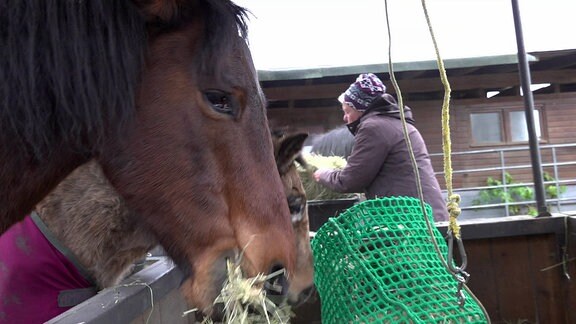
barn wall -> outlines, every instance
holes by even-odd
[[[547,136],[547,140],[540,143],[540,145],[555,144],[576,143],[576,127],[569,128],[570,120],[565,116],[576,116],[576,94],[571,93],[567,94],[537,95],[534,98],[535,105],[543,107],[544,114],[542,119],[544,132]],[[469,115],[471,111],[477,111],[482,108],[507,107],[513,108],[523,107],[523,99],[519,97],[501,98],[496,102],[485,100],[454,101],[452,105],[452,112],[451,119],[453,152],[459,152],[488,149],[493,149],[526,146],[528,144],[497,146],[471,146],[470,123]],[[500,165],[499,154],[472,155],[453,157],[453,169],[460,170],[478,168],[496,167]],[[465,173],[457,175],[453,180],[456,187],[465,187],[483,185],[487,176],[499,176],[499,171],[481,173]],[[507,165],[531,165],[530,154],[528,150],[506,153],[505,157]],[[558,162],[576,161],[576,148],[565,148],[557,151]],[[532,170],[528,168],[510,171],[517,182],[532,182]],[[576,178],[576,167],[563,167],[560,171],[560,178]],[[541,149],[541,159],[543,164],[553,162],[551,149]],[[554,169],[545,166],[544,170],[552,174]],[[435,165],[441,165],[440,159],[435,159]],[[434,135],[434,129],[430,135]]]
[[[572,253],[576,247],[570,237],[574,235],[576,223],[573,217],[563,218],[517,219],[504,222],[492,223],[477,222],[464,225],[462,233],[468,257],[468,270],[471,275],[469,286],[488,311],[494,323],[517,323],[521,320],[525,323],[574,323],[576,318],[571,309],[575,297],[574,283],[569,280],[567,276],[574,277],[576,270],[572,262],[566,259],[566,268],[563,267],[563,252]]]

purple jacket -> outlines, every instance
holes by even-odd
[[[347,166],[342,170],[327,170],[320,173],[319,183],[337,192],[364,192],[368,200],[376,197],[403,196],[418,197],[417,187],[408,149],[404,137],[397,107],[390,96],[389,101],[383,100],[374,103],[374,107],[370,107],[351,129],[355,136],[354,146],[352,152],[347,161]],[[419,132],[412,124],[414,122],[409,108],[405,107],[408,131],[419,170],[423,190],[424,200],[431,205],[435,221],[444,221],[449,219],[445,201],[442,196],[441,190],[433,170],[425,142]]]
[[[32,324],[43,323],[69,309],[73,305],[66,305],[66,297],[69,292],[74,292],[79,289],[93,287],[91,281],[84,276],[76,265],[64,253],[69,254],[68,250],[62,251],[53,245],[39,228],[44,223],[37,223],[37,219],[27,216],[24,220],[13,225],[0,238],[0,323],[21,324]]]

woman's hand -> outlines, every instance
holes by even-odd
[[[320,179],[322,174],[327,173],[333,171],[330,169],[319,169],[315,171],[313,175],[314,177],[314,179],[317,183]]]

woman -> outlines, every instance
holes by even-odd
[[[315,172],[314,177],[317,182],[337,192],[364,192],[367,198],[394,196],[408,196],[418,198],[418,192],[408,147],[404,138],[403,129],[399,108],[394,98],[386,92],[386,87],[376,75],[369,73],[360,75],[338,99],[342,105],[343,119],[354,138],[354,146],[345,168],[341,170],[332,170],[322,169]],[[404,106],[404,113],[412,146],[418,166],[423,189],[424,201],[431,205],[435,222],[448,220],[447,208],[437,180],[435,176],[425,143],[421,135],[414,125],[414,121],[410,108]]]

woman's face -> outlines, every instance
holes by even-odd
[[[343,121],[347,124],[353,123],[354,122],[359,119],[362,114],[362,113],[346,103],[342,103],[343,119]]]

